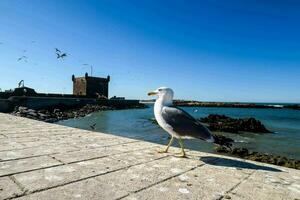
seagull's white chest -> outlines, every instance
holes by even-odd
[[[166,131],[173,136],[177,138],[179,137],[177,133],[173,131],[173,128],[169,125],[168,125],[162,116],[163,108],[164,107],[162,103],[159,99],[157,100],[156,101],[154,105],[154,112],[155,118],[158,124]]]

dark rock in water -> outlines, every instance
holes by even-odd
[[[219,153],[227,155],[231,155],[237,157],[251,160],[260,162],[272,164],[291,168],[300,169],[300,160],[290,159],[286,157],[282,156],[268,154],[257,152],[252,152],[245,148],[234,148],[231,150],[228,149],[223,147],[224,146],[219,146],[215,148],[216,152]]]
[[[217,153],[221,153],[224,154],[232,152],[231,151],[231,149],[230,149],[225,146],[215,146],[215,148],[214,148]]]
[[[248,149],[244,148],[234,148],[231,152],[232,155],[235,155],[239,157],[244,157],[248,155],[249,155],[249,153]]]
[[[225,152],[225,149],[229,148],[230,149],[232,145],[232,144],[234,141],[233,139],[226,137],[222,135],[213,134],[213,136],[215,141],[214,143],[219,145],[224,148],[223,149]]]
[[[282,107],[292,109],[299,110],[300,110],[300,105],[298,104],[294,104],[292,105],[286,105]]]
[[[235,119],[224,115],[211,114],[207,117],[203,118],[200,119],[201,122],[209,124],[208,128],[212,131],[217,131],[235,133],[245,132],[262,133],[272,133],[272,132],[265,128],[265,127],[260,121],[255,119],[256,118]]]

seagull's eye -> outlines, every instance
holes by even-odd
[[[158,91],[162,91],[162,89],[158,89]]]

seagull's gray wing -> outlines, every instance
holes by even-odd
[[[189,114],[183,110],[174,106],[170,107],[166,106],[164,106],[162,110],[162,116],[166,123],[171,126],[176,133],[181,136],[188,136],[204,140],[209,140],[213,138],[213,137],[210,131],[198,121]]]

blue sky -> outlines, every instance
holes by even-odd
[[[0,88],[7,89],[15,87],[22,78],[26,85],[42,92],[72,93],[71,75],[81,76],[90,69],[82,64],[87,63],[93,65],[95,77],[111,75],[110,95],[124,96],[128,98],[136,98],[147,99],[146,92],[161,86],[167,86],[174,89],[176,98],[209,101],[245,101],[268,102],[300,102],[300,1],[235,1],[231,0],[191,1],[166,0],[162,1],[144,0],[112,1],[32,0],[0,0]],[[64,60],[56,60],[54,48],[58,48],[70,55]],[[28,56],[28,63],[16,60],[23,55]]]

